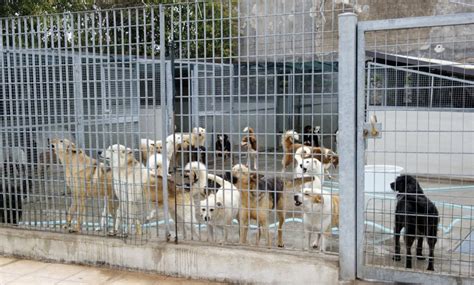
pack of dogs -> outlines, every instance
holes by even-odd
[[[64,138],[54,138],[49,141],[50,148],[64,169],[65,182],[71,193],[72,202],[67,212],[65,229],[70,232],[81,232],[88,198],[98,198],[103,201],[100,228],[112,236],[120,233],[142,235],[143,222],[155,218],[157,209],[162,208],[166,198],[168,205],[182,205],[182,208],[169,207],[170,214],[177,218],[177,222],[184,225],[184,230],[196,235],[196,228],[193,224],[203,223],[207,226],[210,239],[216,241],[215,230],[221,230],[225,242],[228,238],[228,232],[235,220],[239,223],[239,243],[248,244],[248,229],[252,220],[257,222],[256,245],[263,236],[269,248],[273,243],[269,227],[270,213],[275,212],[278,224],[276,246],[284,247],[283,228],[289,206],[286,196],[290,195],[294,207],[299,208],[303,216],[305,238],[308,248],[327,250],[333,227],[339,227],[339,197],[323,189],[324,178],[333,179],[329,170],[338,168],[339,158],[334,151],[321,145],[319,127],[305,126],[301,144],[300,135],[294,130],[285,131],[280,139],[283,152],[281,164],[283,173],[292,165],[294,174],[291,179],[286,175],[263,175],[257,171],[259,149],[256,131],[251,127],[244,128],[239,146],[247,156],[247,164],[235,164],[221,175],[213,174],[207,169],[206,130],[197,126],[188,133],[175,133],[167,137],[166,141],[154,140],[144,138],[140,140],[139,153],[125,145],[115,144],[100,151],[97,159],[89,156],[72,141]],[[403,228],[406,250],[406,268],[412,268],[411,246],[417,239],[416,258],[423,259],[423,242],[426,238],[429,247],[428,270],[434,270],[434,256],[439,218],[438,210],[433,202],[427,198],[417,180],[410,175],[402,175],[389,185],[397,194],[394,236],[395,248],[394,261],[401,260],[400,238]],[[29,179],[16,183],[2,183],[0,197],[0,223],[18,224],[22,217],[22,200],[25,196]],[[227,134],[217,134],[214,151],[219,159],[229,160],[238,152],[232,152],[232,144]],[[179,166],[187,183],[179,185],[171,174]],[[3,165],[3,176],[7,177],[22,165]],[[114,223],[109,225],[109,215]]]

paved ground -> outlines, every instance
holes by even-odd
[[[88,266],[71,265],[41,262],[36,261],[19,259],[0,256],[0,284],[12,284],[33,284],[37,285],[46,284],[53,284],[64,285],[69,284],[73,285],[90,284],[157,284],[164,285],[207,284],[225,284],[214,282],[197,280],[193,280],[142,273],[92,267]]]

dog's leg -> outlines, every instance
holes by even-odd
[[[328,247],[327,244],[328,237],[332,234],[326,232],[321,235],[321,248],[323,252],[326,252]]]
[[[406,234],[409,233],[416,233],[416,229],[414,228],[410,230],[410,227],[408,227],[406,232],[405,235],[406,254],[406,268],[412,268],[412,259],[411,248],[415,240],[415,238],[413,234]]]
[[[256,153],[252,153],[254,164],[254,170],[257,170],[258,168],[257,154]]]
[[[308,249],[311,248],[311,244],[312,244],[311,240],[312,236],[311,230],[305,229],[305,238],[304,243],[306,243],[306,245],[304,245],[304,249]]]
[[[315,249],[320,249],[321,247],[321,234],[319,231],[316,235],[316,239],[315,240],[312,244],[312,248]]]
[[[115,225],[114,230],[113,229],[110,233],[111,235],[115,235],[118,234],[120,228],[122,224],[122,219],[123,203],[125,202],[119,201],[119,205],[117,209]]]
[[[81,189],[77,189],[74,187],[70,187],[70,191],[72,192],[72,198],[71,205],[69,208],[69,210],[66,216],[66,226],[65,224],[63,228],[69,230],[72,228],[72,218],[75,214],[77,210],[78,205],[77,200],[78,202],[78,194],[80,190]]]
[[[399,261],[401,260],[400,251],[400,234],[401,230],[403,227],[403,223],[399,220],[404,218],[402,216],[401,218],[398,214],[395,219],[396,219],[394,233],[395,249],[395,253],[392,259],[395,261]]]
[[[86,200],[85,194],[83,191],[80,195],[79,200],[79,211],[77,219],[77,222],[74,228],[73,229],[71,228],[70,227],[69,232],[79,232],[81,231],[82,223],[82,218],[84,217],[85,213],[85,198]]]
[[[210,237],[210,239],[212,242],[216,242],[215,241],[214,226],[213,225],[208,223],[207,225],[208,229],[208,237]]]
[[[284,247],[283,238],[283,230],[282,230],[284,222],[285,222],[285,212],[284,214],[283,210],[279,210],[278,215],[279,224],[278,227],[278,247]]]
[[[418,260],[424,260],[423,253],[422,254],[423,248],[423,243],[424,237],[419,237],[417,241],[416,254]]]
[[[269,228],[268,227],[267,219],[262,219],[260,223],[259,221],[259,232],[257,241],[257,245],[258,247],[259,243],[262,233],[265,237],[267,242],[267,246],[270,248],[272,244],[272,242]]]
[[[249,223],[247,214],[242,211],[244,210],[241,210],[240,214],[239,212],[239,217],[240,235],[240,242],[241,244],[245,244],[247,243],[247,239],[248,229]]]
[[[428,265],[427,270],[432,271],[434,271],[434,255],[435,245],[437,241],[437,238],[435,237],[436,233],[436,229],[434,230],[434,234],[433,236],[429,236],[427,239],[429,247],[429,254]]]

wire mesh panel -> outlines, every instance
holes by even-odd
[[[434,19],[418,29],[414,20],[411,29],[378,29],[376,24],[371,31],[365,32],[366,79],[365,83],[366,111],[365,187],[364,192],[364,264],[370,268],[381,267],[395,269],[404,273],[419,272],[472,278],[474,274],[473,260],[474,256],[472,237],[473,225],[474,177],[474,148],[472,142],[474,138],[473,104],[474,78],[472,59],[466,51],[474,39],[474,25],[468,24],[438,27]],[[435,37],[429,32],[438,29],[457,31],[441,38]]]
[[[159,14],[158,7],[104,10],[56,15],[8,18],[0,19],[0,123],[1,168],[0,225],[63,232],[118,236],[134,242],[142,242],[158,234],[158,216],[162,215],[162,177],[157,174],[157,169],[144,166],[149,157],[157,151],[154,143],[161,128],[160,92],[160,53]]]
[[[337,252],[338,213],[336,134],[337,128],[337,60],[334,53],[323,52],[335,47],[325,41],[326,36],[332,38],[335,28],[332,23],[324,26],[311,10],[312,1],[287,1],[276,3],[272,1],[213,1],[164,6],[165,22],[172,24],[170,39],[173,43],[168,52],[175,61],[173,92],[175,109],[174,124],[175,132],[169,135],[170,146],[174,149],[171,172],[177,184],[177,193],[191,193],[189,200],[177,198],[175,219],[181,238],[211,243],[233,244],[297,250]],[[320,13],[333,18],[336,10],[333,5],[326,12],[324,4]],[[295,32],[296,18],[298,24],[306,27]]]

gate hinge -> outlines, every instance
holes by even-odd
[[[371,115],[370,120],[370,122],[368,122],[364,123],[364,127],[363,132],[364,139],[371,138],[381,138],[382,123],[378,123],[376,115]]]

